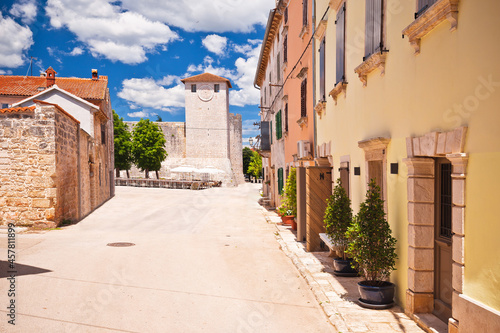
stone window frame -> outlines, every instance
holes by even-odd
[[[450,31],[452,32],[457,29],[458,21],[458,10],[459,0],[437,0],[434,4],[427,9],[421,14],[408,26],[402,31],[402,34],[408,36],[411,45],[415,51],[415,55],[420,54],[420,45],[421,39],[431,31],[438,25],[447,19],[451,23]],[[416,1],[417,7],[418,5],[418,1]]]
[[[408,246],[408,288],[406,293],[407,305],[405,311],[410,317],[415,318],[415,314],[422,313],[432,313],[434,306],[434,243],[435,221],[434,211],[435,205],[435,162],[437,157],[446,157],[452,164],[452,280],[453,295],[452,300],[452,316],[449,320],[448,327],[450,332],[458,332],[458,322],[455,317],[460,300],[463,290],[464,268],[465,209],[466,205],[465,198],[466,171],[468,162],[468,154],[464,152],[467,127],[460,127],[448,132],[432,132],[420,137],[407,137],[407,158],[403,160],[408,167]]]
[[[384,201],[384,210],[387,216],[387,207],[387,148],[389,143],[391,139],[384,137],[378,137],[376,138],[360,141],[358,143],[358,147],[363,149],[365,154],[365,165],[366,183],[368,184],[370,181],[369,162],[380,161],[382,162],[382,193],[381,194]]]

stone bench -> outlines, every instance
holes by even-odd
[[[319,236],[320,238],[330,250],[329,257],[337,257],[337,253],[336,252],[338,249],[338,245],[334,243],[326,233],[319,233]]]

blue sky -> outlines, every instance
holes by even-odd
[[[0,0],[0,74],[27,75],[37,75],[51,66],[58,72],[57,76],[90,78],[92,69],[98,69],[99,74],[108,76],[113,109],[126,120],[138,120],[142,117],[156,119],[157,113],[165,121],[184,121],[184,89],[180,79],[207,71],[230,79],[234,88],[230,91],[230,112],[243,114],[244,142],[258,133],[252,124],[259,119],[258,114],[259,92],[252,85],[268,14],[275,4],[274,0],[124,0],[120,1],[102,0]],[[29,65],[31,56],[36,58],[31,69]]]

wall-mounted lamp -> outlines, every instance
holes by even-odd
[[[359,176],[360,176],[360,167],[354,167],[354,175]]]
[[[398,163],[391,163],[390,166],[391,174],[398,174]]]

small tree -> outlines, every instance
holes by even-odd
[[[249,175],[253,175],[256,179],[259,178],[262,172],[262,159],[258,152],[254,151],[253,151],[249,166],[247,171]]]
[[[119,178],[120,176],[120,170],[126,170],[127,174],[127,178],[129,178],[129,171],[131,167],[132,163],[132,147],[131,134],[128,128],[127,124],[124,123],[123,118],[119,117],[113,109],[114,140],[114,158],[116,173],[116,177]]]
[[[369,184],[369,188],[366,195],[366,200],[360,206],[360,211],[354,219],[353,224],[348,228],[347,235],[350,241],[346,252],[356,261],[366,280],[373,285],[381,285],[395,268],[395,261],[397,257],[395,250],[396,239],[391,234],[390,227],[385,217],[384,206],[384,202],[380,195],[380,187],[376,185],[375,181],[373,178]]]
[[[297,201],[296,178],[296,168],[291,168],[289,175],[286,181],[284,192],[284,206],[287,212],[287,215],[297,216]]]
[[[145,171],[145,178],[149,178],[149,171],[155,171],[157,179],[159,178],[158,172],[161,168],[161,163],[167,158],[167,153],[164,148],[166,141],[163,133],[159,127],[148,119],[141,119],[135,127],[133,133],[133,138],[132,153],[134,161],[138,168]]]
[[[242,152],[243,160],[243,173],[247,175],[250,175],[249,171],[248,173],[248,168],[252,158],[253,152],[250,148],[246,147],[244,147]]]
[[[324,221],[326,232],[338,247],[343,260],[347,260],[346,250],[348,245],[348,238],[345,234],[352,223],[352,215],[351,202],[345,190],[342,186],[341,178],[338,178],[331,197],[327,201],[327,207],[325,211]]]

